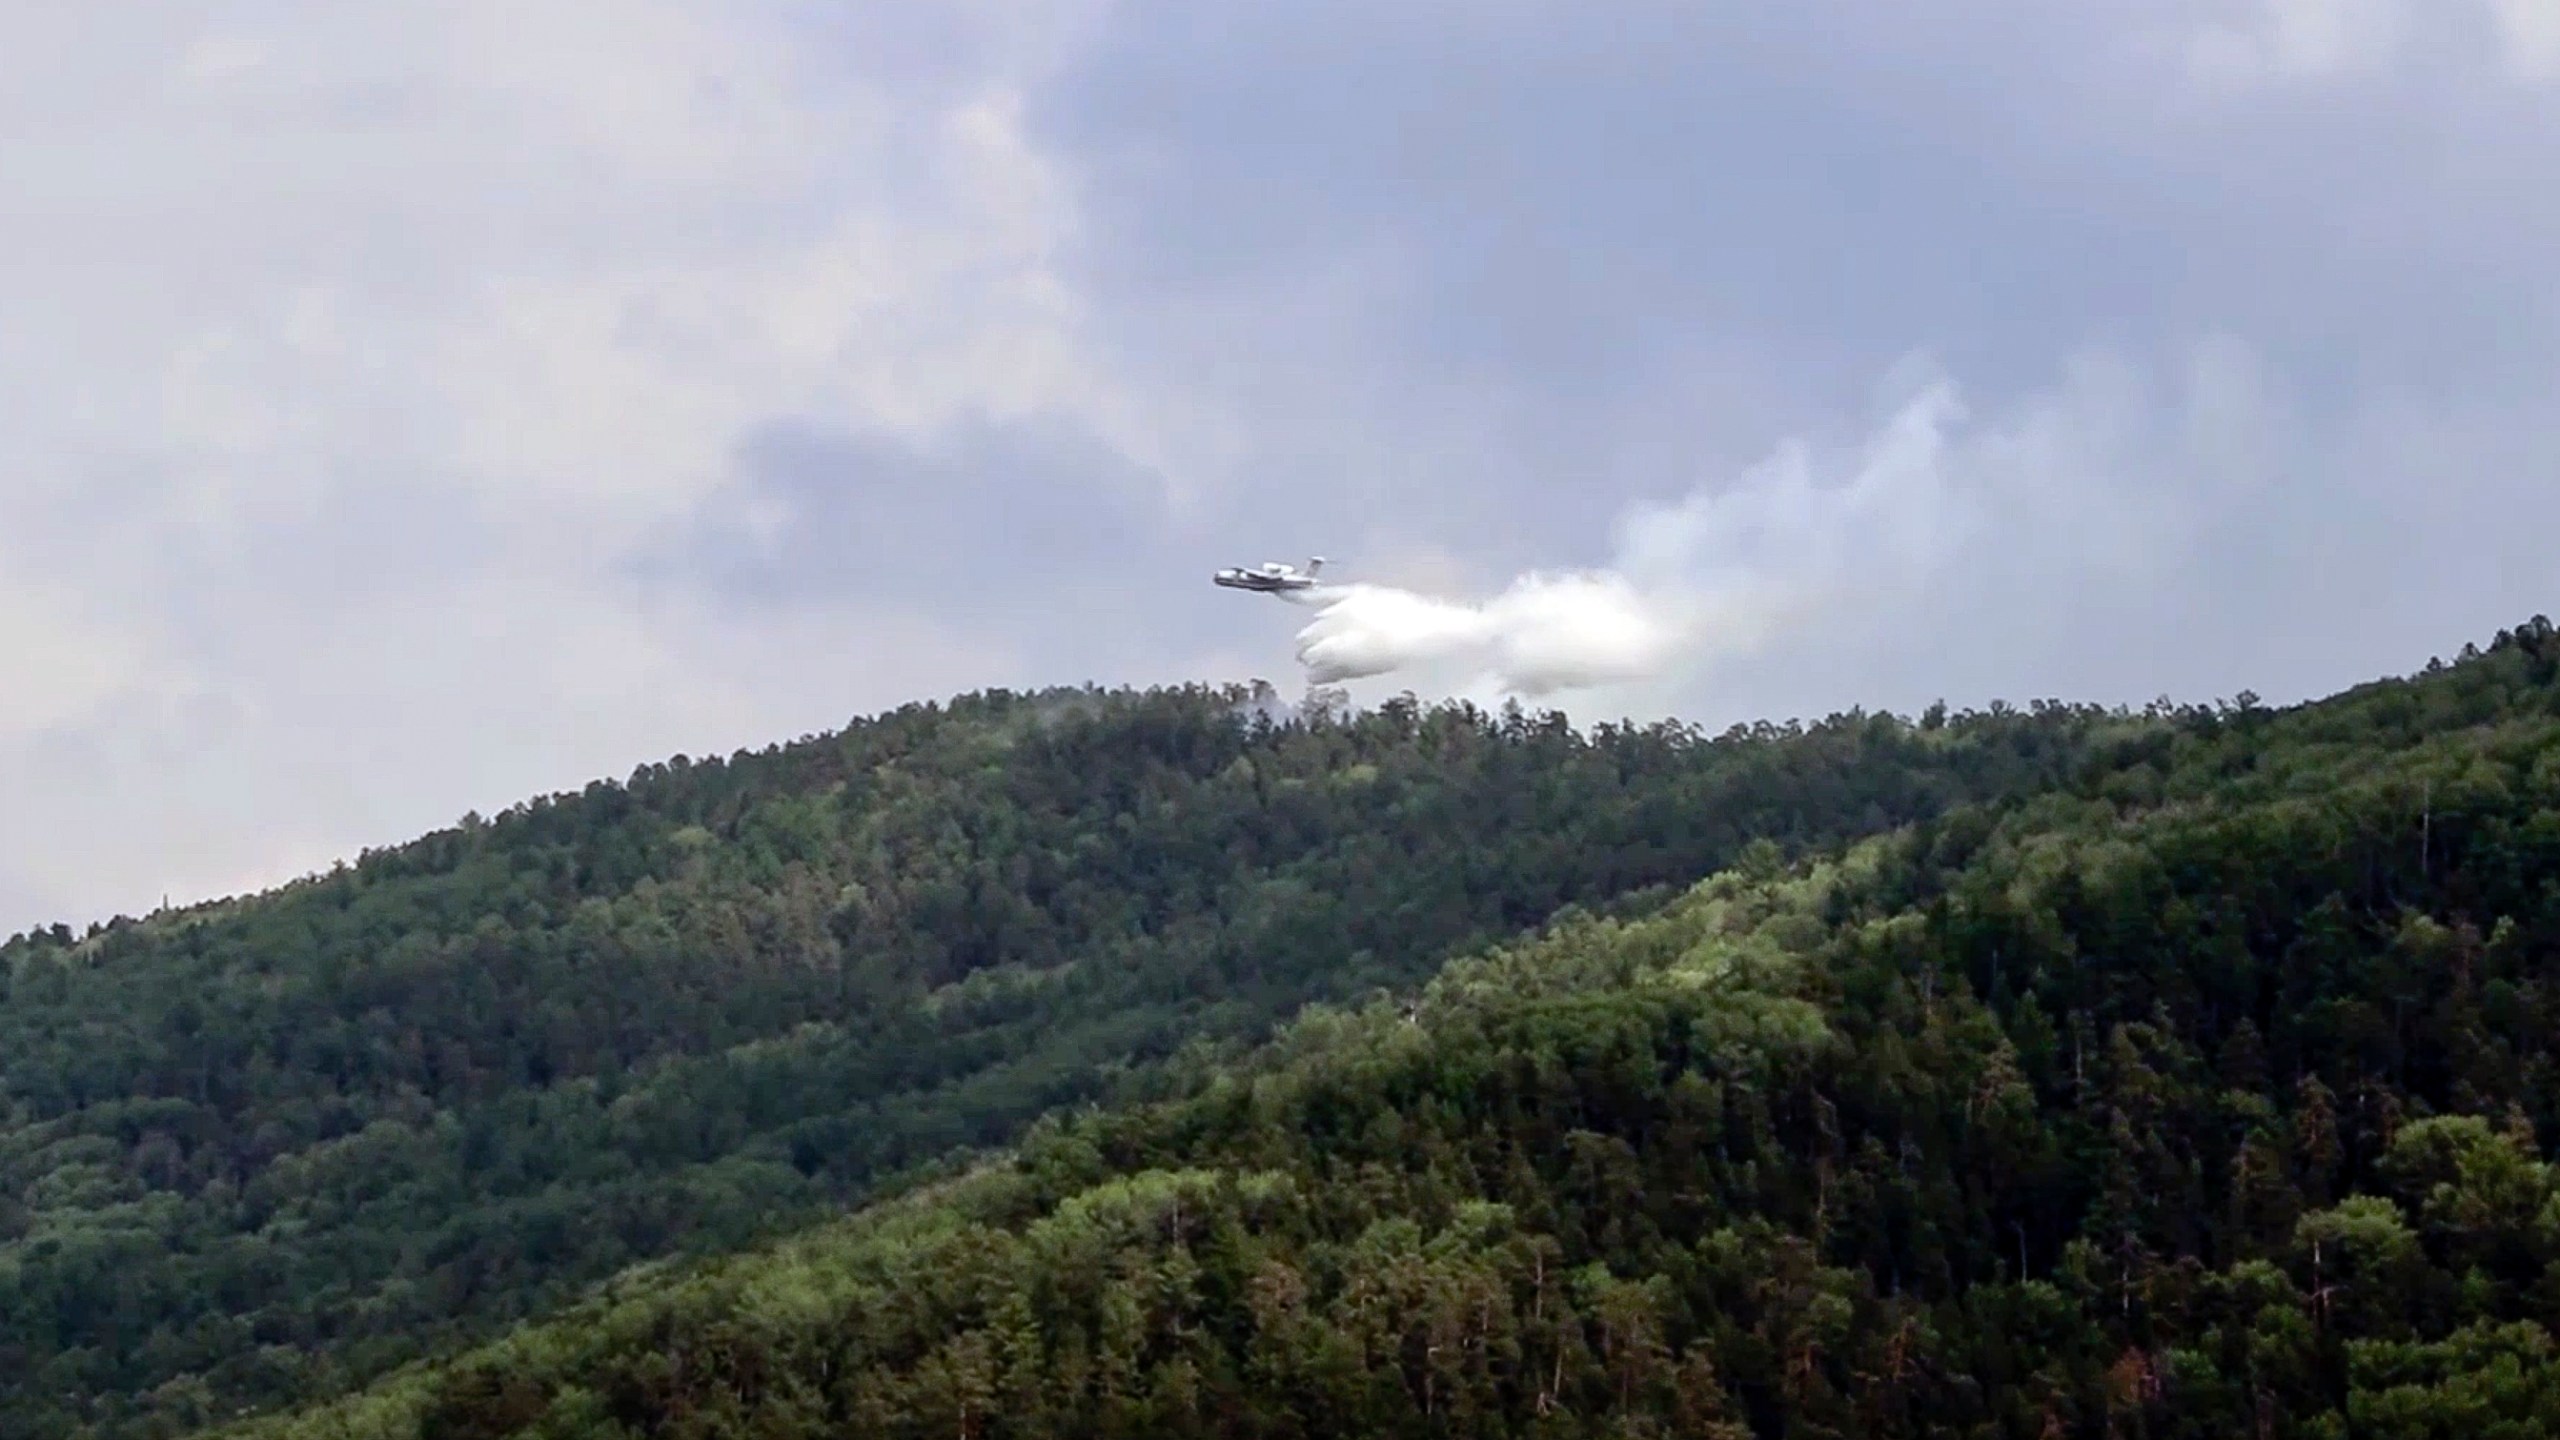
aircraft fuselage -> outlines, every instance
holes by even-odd
[[[1271,562],[1254,568],[1234,567],[1215,572],[1212,579],[1218,586],[1265,593],[1305,590],[1317,585],[1316,571],[1324,563],[1320,558],[1312,561],[1308,570],[1301,572],[1286,564]]]
[[[1300,576],[1273,576],[1254,571],[1230,569],[1218,572],[1213,577],[1214,583],[1223,587],[1265,592],[1310,588],[1315,583],[1311,578]]]

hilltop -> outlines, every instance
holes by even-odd
[[[760,752],[666,763],[460,824],[268,894],[74,932],[54,926],[0,944],[0,1438],[156,1436],[323,1397],[560,1306],[627,1266],[737,1250],[932,1174],[1066,1106],[1145,1101],[1249,1048],[1306,1005],[1410,989],[1446,963],[1572,910],[1636,914],[1747,854],[1792,858],[1980,804],[2076,786],[2171,734],[2170,720],[2061,706],[1909,721],[1871,714],[1705,735],[1674,725],[1577,731],[1555,718],[1399,703],[1366,713],[1282,709],[1266,691],[1191,688],[977,695],[913,706]]]
[[[2560,822],[2560,638],[2540,619],[2449,665],[2282,712],[2244,703],[2126,718],[2060,711],[1953,725],[1955,751],[2015,755],[2020,735],[2067,737],[2041,783],[1792,852],[1757,842],[1658,904],[1563,911],[1534,934],[1476,949],[1409,992],[1311,1009],[1264,1044],[1173,1066],[1161,1093],[1044,1117],[1011,1150],[774,1246],[678,1272],[636,1275],[558,1317],[452,1361],[415,1366],[351,1402],[248,1428],[242,1438],[891,1435],[2532,1436],[2560,1425]],[[1902,767],[1942,752],[1939,732],[1868,719],[1832,730],[1829,766],[1881,743]],[[1811,740],[1746,744],[1773,758]]]

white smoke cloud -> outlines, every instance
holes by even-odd
[[[1872,601],[1923,580],[1969,524],[1964,506],[1945,481],[1949,430],[1966,417],[1955,386],[1932,377],[1863,448],[1843,482],[1822,484],[1818,454],[1805,442],[1790,442],[1727,486],[1703,487],[1672,506],[1644,506],[1621,519],[1611,564],[1594,570],[1527,573],[1489,600],[1470,603],[1377,584],[1331,585],[1291,597],[1319,611],[1297,636],[1297,654],[1312,684],[1334,683],[1418,670],[1461,688],[1483,688],[1527,698],[1690,673],[1751,653],[1841,604]]]

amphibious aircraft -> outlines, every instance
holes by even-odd
[[[1227,568],[1214,573],[1213,580],[1218,586],[1270,593],[1311,589],[1318,583],[1317,575],[1325,562],[1323,557],[1312,557],[1304,572],[1280,562],[1269,562],[1254,568]]]

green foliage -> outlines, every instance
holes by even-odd
[[[1407,994],[1317,1007],[1260,1048],[1167,1073],[1179,1086],[1145,1100],[1050,1115],[1004,1157],[757,1253],[630,1287],[447,1365],[420,1366],[359,1401],[251,1425],[241,1440],[407,1440],[427,1417],[493,1434],[659,1436],[1402,1436],[2527,1437],[2560,1432],[2560,1206],[2547,1141],[2560,1123],[2560,645],[2539,620],[2455,665],[2283,714],[2244,703],[2083,732],[2088,756],[2031,801],[1963,805],[1818,857],[1753,857],[1652,910],[1566,914],[1539,934],[1457,960]]]
[[[1636,913],[1755,843],[1753,873],[1779,874],[1786,857],[1981,801],[2079,783],[2109,747],[2148,744],[2174,722],[2055,707],[1963,717],[1930,730],[1867,714],[1705,737],[1676,727],[1572,729],[1551,718],[1396,704],[1367,715],[1280,714],[1267,692],[990,694],[909,708],[763,753],[668,763],[440,832],[257,899],[19,937],[0,947],[0,1438],[151,1437],[326,1394],[560,1305],[631,1264],[732,1248],[794,1228],[962,1149],[1000,1146],[1055,1107],[1177,1093],[1304,1007],[1413,985],[1445,961],[1571,910]],[[533,1402],[492,1377],[441,1392],[439,1434],[505,1429]],[[1721,1020],[1736,1043],[1785,1048],[1821,1034],[1819,1010],[1776,996]],[[607,1413],[622,1392],[589,1386],[545,1413]],[[1805,939],[1791,933],[1733,952],[1753,966]],[[969,1351],[936,1362],[974,1386],[985,1359]]]

